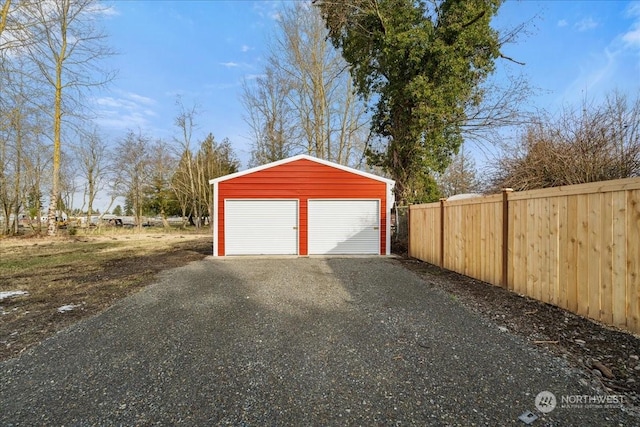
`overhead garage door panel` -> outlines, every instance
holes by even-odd
[[[277,254],[296,255],[298,251],[298,204],[297,200],[225,200],[225,255],[248,255]]]
[[[308,200],[308,230],[309,254],[380,254],[380,239],[379,200]]]

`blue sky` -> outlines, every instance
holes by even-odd
[[[140,130],[150,137],[170,140],[178,131],[172,123],[177,112],[176,97],[180,94],[184,105],[199,105],[197,138],[212,132],[217,140],[230,139],[244,167],[249,159],[250,145],[248,128],[243,119],[244,112],[239,99],[242,81],[259,75],[263,71],[267,40],[275,27],[279,9],[286,1],[211,0],[207,1],[133,1],[111,1],[112,11],[104,22],[110,46],[120,54],[106,59],[105,67],[118,70],[118,77],[106,88],[94,94],[94,107],[99,116],[96,121],[108,139],[117,140],[129,130]],[[540,89],[527,106],[531,110],[542,109],[554,113],[563,107],[579,105],[584,96],[599,99],[614,88],[636,97],[640,90],[640,1],[546,1],[510,0],[503,5],[494,23],[499,29],[531,20],[528,31],[516,44],[505,47],[504,54],[527,64],[523,66],[504,63],[509,69],[527,74],[531,86]]]

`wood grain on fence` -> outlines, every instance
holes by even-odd
[[[410,206],[409,223],[420,224],[413,227],[409,226],[409,250],[412,257],[423,260],[436,265],[440,265],[440,203],[432,203],[430,204],[416,205]],[[415,248],[411,246],[415,244]]]
[[[409,229],[411,256],[495,285],[504,286],[513,291],[566,309],[584,316],[639,333],[640,327],[640,178],[628,179],[503,194],[456,201],[411,206]]]

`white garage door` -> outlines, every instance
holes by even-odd
[[[309,254],[379,254],[380,250],[379,207],[379,200],[308,200],[308,236]]]
[[[225,200],[225,255],[232,255],[290,254],[294,255],[298,254],[298,200]]]

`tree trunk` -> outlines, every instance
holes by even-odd
[[[62,81],[63,63],[67,54],[67,44],[66,40],[67,36],[67,30],[66,19],[69,5],[65,4],[65,13],[60,23],[61,27],[61,34],[62,42],[60,52],[56,59],[55,86],[54,111],[53,165],[53,170],[51,195],[48,212],[48,221],[47,234],[50,236],[55,236],[57,232],[56,211],[60,191],[59,187],[60,183],[61,145],[62,98],[63,85]]]
[[[170,226],[167,219],[165,210],[163,208],[160,213],[161,219],[162,219],[163,227],[166,229],[170,227]]]

